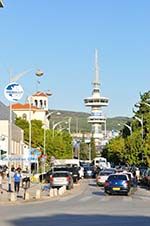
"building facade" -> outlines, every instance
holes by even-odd
[[[0,103],[0,155],[0,165],[9,165],[9,163],[17,167],[19,164],[22,168],[23,164],[23,153],[24,137],[24,133],[22,129],[18,127],[14,124],[14,113],[12,116],[12,122],[10,125],[10,112],[8,107],[6,106],[1,102]],[[11,137],[10,134],[10,130],[11,132]]]

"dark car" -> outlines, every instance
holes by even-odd
[[[109,176],[105,182],[104,186],[104,190],[106,194],[124,194],[128,195],[130,191],[131,187],[130,179],[129,179],[128,175],[124,174],[113,174]]]
[[[84,178],[94,178],[95,176],[95,174],[94,167],[89,165],[89,166],[84,167]]]

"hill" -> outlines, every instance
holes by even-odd
[[[62,120],[64,120],[64,122],[68,122],[69,117],[71,118],[71,122],[70,124],[71,128],[71,132],[89,132],[91,131],[91,127],[89,123],[88,124],[87,119],[90,115],[90,114],[83,112],[66,111],[60,110],[50,110],[50,112],[55,112],[51,115],[50,122],[50,127],[52,128],[53,125],[58,122]],[[107,118],[107,130],[121,130],[123,126],[126,122],[130,120],[131,119],[127,117],[123,117],[119,116],[120,117]]]

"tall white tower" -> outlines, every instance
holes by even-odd
[[[100,80],[99,75],[98,56],[98,52],[96,48],[95,53],[95,77],[93,83],[93,87],[92,96],[90,97],[85,98],[84,101],[86,107],[91,107],[91,114],[88,118],[88,124],[89,122],[92,126],[92,135],[95,141],[95,145],[98,147],[99,145],[100,147],[101,141],[104,137],[104,134],[102,130],[102,125],[103,125],[105,129],[106,123],[106,119],[104,115],[102,113],[102,107],[104,107],[108,106],[108,103],[109,99],[100,95]]]

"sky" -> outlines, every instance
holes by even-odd
[[[150,81],[150,0],[56,0],[45,0],[41,1],[35,0],[4,0],[4,8],[0,8],[0,99],[3,103],[8,104],[7,100],[4,96],[4,89],[9,82],[11,77],[15,77],[19,73],[27,70],[28,72],[17,81],[24,88],[24,95],[20,102],[24,102],[26,98],[37,90],[51,91],[52,95],[49,99],[49,109],[54,109],[65,110],[89,113],[91,109],[84,106],[84,98],[91,96],[93,87],[92,84],[95,75],[94,66],[95,48],[98,49],[99,56],[100,78],[100,85],[101,95],[109,98],[109,106],[102,110],[107,117],[125,116],[132,117],[133,106],[140,100],[140,94],[149,91]],[[37,81],[38,79],[35,74],[38,69],[42,70],[44,73],[40,79],[40,85]]]

